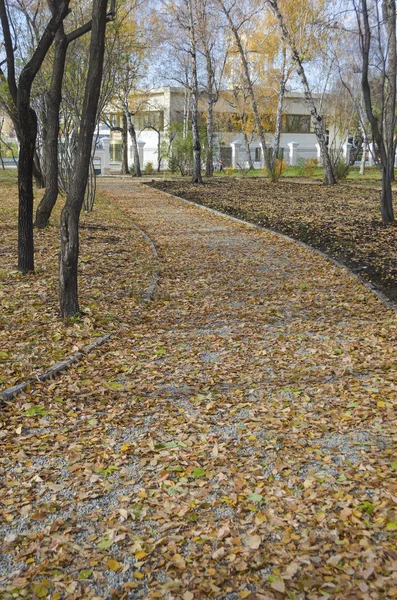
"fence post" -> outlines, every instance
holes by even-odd
[[[296,166],[297,164],[297,149],[299,145],[299,143],[295,142],[290,142],[289,144],[288,142],[289,152],[289,165],[292,166]]]

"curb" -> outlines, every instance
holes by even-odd
[[[84,346],[81,351],[70,355],[68,358],[58,362],[49,369],[43,373],[39,374],[34,378],[22,383],[0,391],[0,406],[5,402],[12,399],[21,393],[28,391],[31,386],[38,382],[45,382],[56,377],[87,355],[107,342],[114,336],[116,332],[104,335],[97,339],[94,343]],[[132,226],[141,234],[148,243],[156,259],[158,266],[152,278],[148,287],[144,292],[142,297],[144,302],[148,303],[152,301],[159,281],[161,271],[159,255],[156,246],[149,236],[137,224],[132,222]]]
[[[295,243],[302,247],[307,249],[324,258],[336,266],[343,269],[379,299],[383,304],[397,315],[397,304],[391,300],[381,291],[371,283],[365,280],[346,265],[330,256],[324,252],[304,242],[269,228],[252,223],[198,203],[170,193],[151,186],[146,183],[141,183],[169,197],[178,199],[190,205],[198,207],[211,213],[258,230],[268,232],[288,241]]]

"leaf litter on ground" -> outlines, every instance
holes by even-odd
[[[1,598],[115,599],[138,598],[184,599],[207,598],[264,600],[286,598],[316,600],[320,598],[372,600],[397,597],[396,369],[396,316],[350,275],[309,250],[265,232],[253,230],[128,181],[103,180],[101,189],[131,221],[137,222],[157,244],[161,263],[161,280],[156,300],[102,350],[82,359],[57,381],[40,384],[6,405],[0,418],[2,484],[0,490],[0,534],[4,540],[0,561]],[[131,309],[120,301],[118,317],[128,324]]]

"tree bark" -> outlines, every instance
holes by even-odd
[[[61,216],[61,250],[59,266],[59,291],[60,311],[62,318],[69,318],[79,314],[78,287],[79,226],[79,219],[84,200],[88,177],[89,166],[91,158],[92,142],[95,129],[97,112],[103,69],[105,42],[107,1],[99,0],[93,0],[92,11],[92,31],[90,49],[89,65],[76,156],[75,166],[69,192]]]
[[[243,132],[244,140],[245,147],[248,159],[249,170],[254,170],[254,166],[251,154],[250,144],[248,136],[246,132]]]
[[[129,169],[128,160],[128,125],[126,117],[123,112],[122,121],[123,119],[122,128],[122,159],[121,174],[126,175],[130,173]]]
[[[18,223],[18,268],[21,273],[25,274],[34,270],[34,249],[33,226],[33,161],[37,131],[37,119],[36,114],[33,109],[27,108],[23,115],[18,116],[21,127],[20,148],[18,164],[18,184],[19,200]]]
[[[214,71],[212,63],[212,56],[207,45],[205,49],[206,66],[207,80],[207,108],[208,112],[207,123],[207,143],[206,172],[205,170],[206,177],[212,177],[214,168],[213,164],[214,152],[214,100],[215,102],[214,93]]]
[[[396,143],[394,139],[394,132],[396,124],[396,87],[397,65],[396,42],[396,0],[386,0],[382,3],[384,24],[387,34],[387,49],[388,55],[382,75],[383,79],[383,86],[386,86],[386,98],[383,103],[382,110],[382,120],[381,125],[373,110],[371,88],[369,80],[371,39],[372,37],[366,0],[360,0],[361,16],[356,12],[360,33],[360,45],[362,60],[362,77],[361,81],[366,114],[371,127],[372,137],[378,147],[380,153],[382,181],[381,208],[382,221],[385,225],[394,221],[391,183],[394,176],[394,162],[396,147]]]
[[[132,120],[131,114],[127,109],[125,114],[128,124],[128,129],[131,139],[133,150],[134,159],[133,172],[134,177],[142,177],[141,167],[140,163],[139,150],[136,133],[135,127]]]
[[[282,70],[280,84],[280,89],[277,110],[275,131],[273,151],[273,159],[274,161],[279,158],[280,140],[281,136],[282,120],[284,105],[284,100],[285,96],[287,79],[286,76],[286,48],[287,47],[283,46],[283,55]]]
[[[187,0],[189,15],[190,52],[192,60],[192,94],[193,98],[192,109],[192,124],[193,146],[193,168],[192,183],[203,183],[201,172],[201,147],[198,120],[199,91],[198,86],[197,61],[197,50],[195,30],[195,22],[194,20],[192,0]]]
[[[46,170],[46,191],[36,210],[36,224],[38,228],[44,228],[48,226],[49,221],[53,208],[56,203],[59,191],[58,177],[59,169],[58,153],[59,121],[59,114],[62,97],[62,85],[68,45],[64,31],[63,25],[61,25],[55,37],[55,47],[52,77],[50,87],[46,97],[47,109],[47,114],[46,139],[44,145],[44,151]]]

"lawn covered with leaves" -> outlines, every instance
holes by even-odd
[[[393,226],[383,227],[380,216],[380,191],[351,185],[324,186],[320,184],[282,181],[273,185],[265,179],[242,179],[218,178],[200,185],[193,185],[186,181],[168,181],[151,183],[154,187],[243,219],[288,235],[321,250],[350,267],[357,273],[380,289],[391,299],[397,298],[397,228]]]
[[[266,231],[246,227],[149,188],[111,179],[101,184],[103,192],[123,212],[125,223],[137,222],[156,243],[162,271],[154,300],[137,315],[119,300],[117,313],[124,324],[109,343],[85,357],[57,380],[38,385],[4,405],[0,417],[0,535],[3,542],[0,554],[0,597],[5,600],[131,600],[135,599],[194,600],[379,600],[397,598],[397,459],[396,455],[397,317],[351,275],[310,250]]]
[[[67,324],[63,323],[59,317],[57,292],[58,288],[59,219],[62,202],[60,197],[49,227],[43,231],[35,230],[35,272],[24,276],[17,271],[17,218],[18,210],[16,176],[14,171],[0,171],[0,390],[24,380],[93,342],[97,336],[117,330],[122,324],[123,311],[139,304],[156,266],[149,246],[140,233],[127,222],[124,215],[100,194],[93,212],[81,214],[81,245],[79,282],[82,318]]]

